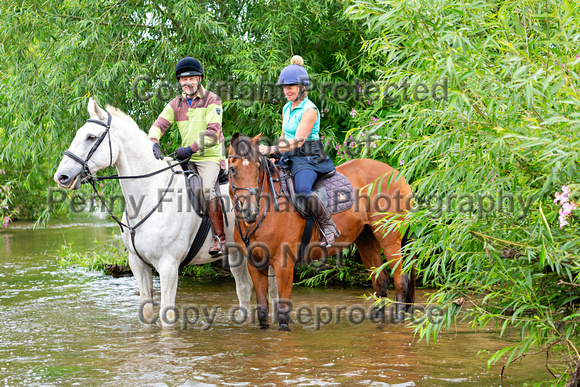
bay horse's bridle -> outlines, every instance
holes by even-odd
[[[260,199],[264,186],[265,178],[265,174],[260,187],[260,177],[259,168],[257,168],[257,174],[258,182],[256,186],[252,188],[240,187],[234,185],[231,177],[232,171],[230,168],[228,171],[228,178],[234,197],[233,199],[235,211],[242,212],[242,207],[245,202],[249,196],[254,195],[256,199],[259,210],[259,203]],[[247,191],[248,193],[242,197],[243,201],[239,201],[239,197],[237,194],[238,191]],[[231,155],[227,157],[230,159],[244,159],[244,156],[235,155]]]
[[[233,198],[234,209],[236,213],[235,220],[235,226],[238,232],[247,249],[248,258],[260,273],[269,277],[275,277],[275,275],[264,274],[256,265],[251,255],[250,239],[260,227],[265,218],[269,208],[269,199],[271,194],[274,199],[275,207],[279,210],[277,199],[277,195],[268,163],[271,161],[259,153],[260,166],[257,168],[258,182],[255,187],[238,187],[233,184],[231,167],[228,171],[228,180],[234,197]],[[244,236],[238,214],[243,217],[243,210],[242,206],[251,195],[255,195],[259,215],[260,211],[260,201],[267,178],[270,186],[269,194],[266,198],[266,203],[261,217],[255,228],[249,227]],[[242,197],[243,202],[240,201],[237,193],[239,191],[249,192]],[[228,159],[244,159],[245,157],[237,155],[229,155]],[[265,169],[260,183],[260,169]]]

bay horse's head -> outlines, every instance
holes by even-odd
[[[259,202],[264,184],[265,178],[260,179],[260,170],[263,158],[258,151],[258,144],[261,138],[261,134],[253,138],[237,133],[232,137],[230,146],[228,150],[229,169],[228,173],[230,185],[230,191],[237,214],[241,214],[245,222],[249,224],[256,222],[259,213]]]
[[[94,100],[90,97],[87,108],[90,117],[83,126],[79,128],[70,146],[65,152],[65,156],[62,160],[53,178],[57,183],[59,187],[67,189],[76,189],[80,188],[81,181],[89,175],[114,163],[116,159],[117,151],[115,144],[111,144],[110,126],[111,128],[112,115],[108,112],[100,108]]]

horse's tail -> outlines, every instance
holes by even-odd
[[[407,308],[410,308],[414,303],[415,296],[416,276],[416,270],[414,266],[413,266],[410,273],[406,274],[407,278],[407,293],[405,303],[407,304]],[[409,234],[409,230],[408,228],[402,239],[401,244],[401,252],[405,245],[409,243],[410,238]]]

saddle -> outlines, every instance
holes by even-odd
[[[190,202],[195,212],[202,218],[207,213],[207,207],[205,197],[203,191],[202,179],[194,163],[190,162],[186,164],[182,164],[185,178],[187,191]],[[221,200],[223,200],[221,196],[220,185],[228,183],[228,177],[226,169],[221,169],[219,173],[215,188],[216,193]]]
[[[319,176],[314,183],[312,190],[317,193],[329,210],[331,214],[335,214],[347,210],[352,207],[354,200],[354,190],[352,185],[346,177],[337,171],[333,171],[329,173]],[[307,206],[307,199],[296,194],[293,177],[289,170],[279,169],[281,191],[286,197],[297,211],[305,218],[311,217],[310,212]]]

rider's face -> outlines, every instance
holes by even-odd
[[[193,93],[197,90],[201,77],[199,76],[189,76],[185,77],[181,77],[179,78],[179,82],[181,86],[183,91],[188,95],[193,95]]]
[[[284,93],[288,101],[293,101],[298,97],[299,91],[299,85],[284,85],[283,88]]]

